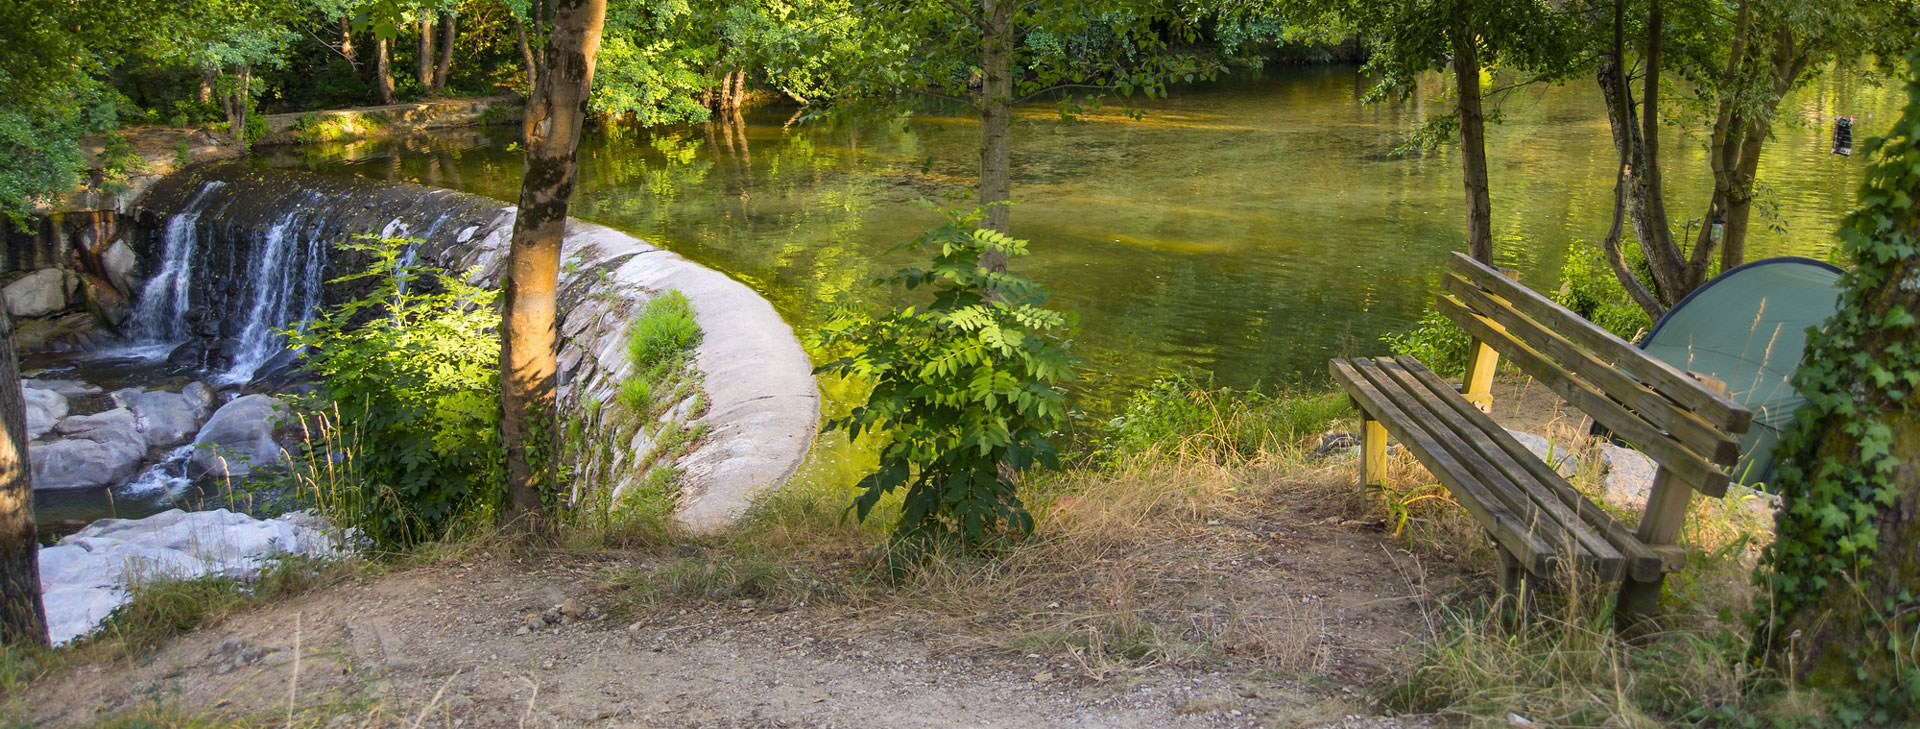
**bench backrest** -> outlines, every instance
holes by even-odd
[[[1723,496],[1731,479],[1727,472],[1740,458],[1738,437],[1750,426],[1753,414],[1713,386],[1646,354],[1642,350],[1466,255],[1454,252],[1437,309],[1471,333],[1475,344],[1467,379],[1469,392],[1475,382],[1489,382],[1498,354],[1635,447],[1704,496]]]

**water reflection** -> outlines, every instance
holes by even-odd
[[[1358,102],[1365,84],[1350,67],[1287,70],[1185,90],[1132,121],[1119,109],[1096,110],[1066,126],[1046,106],[1023,110],[1016,133],[1014,234],[1035,241],[1025,272],[1054,288],[1057,303],[1082,315],[1076,350],[1089,361],[1080,406],[1099,413],[1126,389],[1168,372],[1199,368],[1234,386],[1319,381],[1328,356],[1376,352],[1378,335],[1406,328],[1430,302],[1446,252],[1458,246],[1463,230],[1458,160],[1452,150],[1404,160],[1390,154],[1420,118],[1446,110],[1443,84],[1434,83],[1406,103],[1370,106]],[[593,132],[584,143],[574,215],[621,228],[741,278],[766,295],[803,331],[840,304],[874,296],[865,281],[898,263],[889,250],[939,219],[916,200],[963,200],[975,159],[976,123],[958,114],[792,123],[793,109],[757,110],[739,124]],[[1552,289],[1568,246],[1600,238],[1611,210],[1614,155],[1597,90],[1580,81],[1565,87],[1525,88],[1509,98],[1489,136],[1497,255],[1537,288]],[[1831,118],[1851,114],[1865,137],[1897,117],[1895,93],[1850,77],[1828,77],[1789,98],[1762,167],[1761,184],[1771,205],[1749,246],[1754,255],[1827,255],[1832,230],[1851,204],[1865,161],[1826,154]],[[514,200],[521,155],[510,148],[517,126],[384,142],[355,142],[267,152],[262,162],[438,185]],[[1680,221],[1703,210],[1709,191],[1702,142],[1676,129],[1668,142],[1670,206]]]

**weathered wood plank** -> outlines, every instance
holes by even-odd
[[[1554,497],[1571,509],[1592,529],[1602,535],[1623,557],[1627,574],[1636,579],[1653,579],[1661,574],[1665,565],[1663,558],[1638,538],[1630,529],[1567,482],[1550,466],[1536,457],[1487,415],[1471,405],[1456,398],[1442,398],[1480,429],[1492,435],[1493,442],[1529,471]],[[1400,362],[1430,391],[1442,396],[1454,394],[1451,386],[1411,357],[1399,357]]]
[[[1375,361],[1373,371],[1389,378],[1408,395],[1407,401],[1416,403],[1434,419],[1428,425],[1437,425],[1455,435],[1447,442],[1460,445],[1455,451],[1465,462],[1482,464],[1510,495],[1509,508],[1543,524],[1549,539],[1579,554],[1582,564],[1595,570],[1603,580],[1618,579],[1624,572],[1624,556],[1602,535],[1591,528],[1551,491],[1549,482],[1565,482],[1555,473],[1544,483],[1539,474],[1522,466],[1520,461],[1538,461],[1536,457],[1522,449],[1523,456],[1519,459],[1498,445],[1499,440],[1513,440],[1511,435],[1491,421],[1475,421],[1455,409],[1454,402],[1479,412],[1457,394],[1448,393],[1442,396],[1427,388],[1403,361],[1382,358]],[[1414,405],[1407,408],[1419,417]],[[1414,364],[1422,372],[1427,368]]]
[[[1706,496],[1723,497],[1730,479],[1724,472],[1701,459],[1689,449],[1590,385],[1570,377],[1546,356],[1502,329],[1492,320],[1474,312],[1452,296],[1443,296],[1435,303],[1438,309],[1474,336],[1494,341],[1504,354],[1525,372],[1597,421],[1638,446],[1652,458],[1682,476],[1684,480]]]
[[[1752,412],[1725,395],[1704,386],[1676,368],[1650,356],[1638,348],[1537,293],[1507,278],[1496,270],[1456,251],[1450,262],[1451,268],[1479,287],[1509,301],[1514,307],[1583,345],[1602,361],[1609,363],[1650,384],[1655,390],[1703,416],[1709,422],[1734,435],[1744,434],[1752,422]]]
[[[1691,411],[1686,409],[1535,320],[1462,278],[1448,275],[1443,282],[1443,288],[1474,311],[1493,320],[1517,338],[1549,356],[1564,369],[1596,387],[1707,460],[1730,468],[1738,462],[1740,455],[1739,441]]]
[[[1414,421],[1347,361],[1334,359],[1329,365],[1333,376],[1365,410],[1372,413],[1391,434],[1402,442],[1429,471],[1446,483],[1458,502],[1486,527],[1500,547],[1519,557],[1530,573],[1546,574],[1556,553],[1555,549],[1538,536],[1525,529],[1525,523],[1506,509],[1497,498],[1475,479],[1470,471],[1424,431],[1418,429]]]

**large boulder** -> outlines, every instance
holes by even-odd
[[[65,417],[55,425],[54,431],[66,437],[52,442],[30,446],[29,453],[35,488],[47,490],[87,488],[116,485],[125,481],[135,473],[147,452],[146,440],[133,413],[124,407],[100,413]]]
[[[245,476],[260,468],[272,468],[284,465],[290,458],[286,451],[273,437],[276,427],[285,414],[285,408],[274,396],[255,394],[237,398],[218,409],[194,439],[195,448],[188,466],[189,475],[196,478],[207,476]]]
[[[53,429],[60,419],[65,418],[69,411],[68,398],[55,391],[28,387],[23,389],[25,403],[28,440],[37,440]]]
[[[66,308],[68,303],[69,273],[61,269],[50,268],[39,270],[13,281],[0,290],[8,309],[14,316],[27,317],[39,317],[54,313]]]
[[[125,240],[116,240],[101,256],[101,261],[109,281],[115,287],[123,291],[133,291],[135,269],[138,263],[137,255]]]
[[[179,393],[160,391],[147,391],[136,388],[128,388],[113,392],[112,397],[115,403],[132,411],[148,445],[155,447],[168,447],[183,444],[194,438],[211,402],[211,395],[203,385],[190,394],[185,390]]]

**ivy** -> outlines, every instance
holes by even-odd
[[[1071,316],[1045,308],[1047,290],[988,262],[1027,255],[1027,243],[975,225],[983,212],[948,212],[948,222],[901,247],[933,254],[928,268],[903,268],[880,282],[910,290],[931,290],[928,302],[875,316],[856,311],[841,311],[815,335],[815,347],[846,354],[817,368],[816,372],[872,383],[871,394],[845,417],[830,420],[826,429],[883,442],[876,469],[858,483],[861,492],[850,509],[864,521],[887,493],[906,490],[894,537],[913,554],[951,536],[970,549],[1031,532],[1033,520],[1016,492],[1023,473],[1035,468],[1056,468],[1059,460],[1049,439],[1067,422],[1064,384],[1072,378],[1075,362],[1062,335],[1074,325]]]
[[[1920,382],[1920,349],[1908,345],[1914,325],[1915,258],[1920,256],[1920,224],[1911,191],[1920,190],[1920,53],[1907,57],[1913,78],[1907,87],[1909,105],[1890,135],[1868,142],[1864,151],[1875,159],[1859,194],[1860,206],[1844,223],[1841,251],[1854,265],[1842,279],[1842,304],[1824,330],[1813,332],[1794,385],[1807,399],[1776,453],[1781,466],[1776,484],[1785,502],[1777,517],[1777,536],[1757,577],[1771,603],[1760,605],[1753,619],[1759,633],[1755,650],[1791,651],[1793,627],[1842,599],[1859,599],[1869,635],[1848,637],[1851,687],[1842,690],[1839,717],[1852,724],[1881,724],[1920,716],[1920,668],[1915,667],[1915,629],[1920,626],[1920,601],[1898,585],[1863,584],[1899,565],[1882,565],[1882,525],[1901,498],[1903,464],[1893,423],[1912,422],[1920,413],[1913,390]]]

